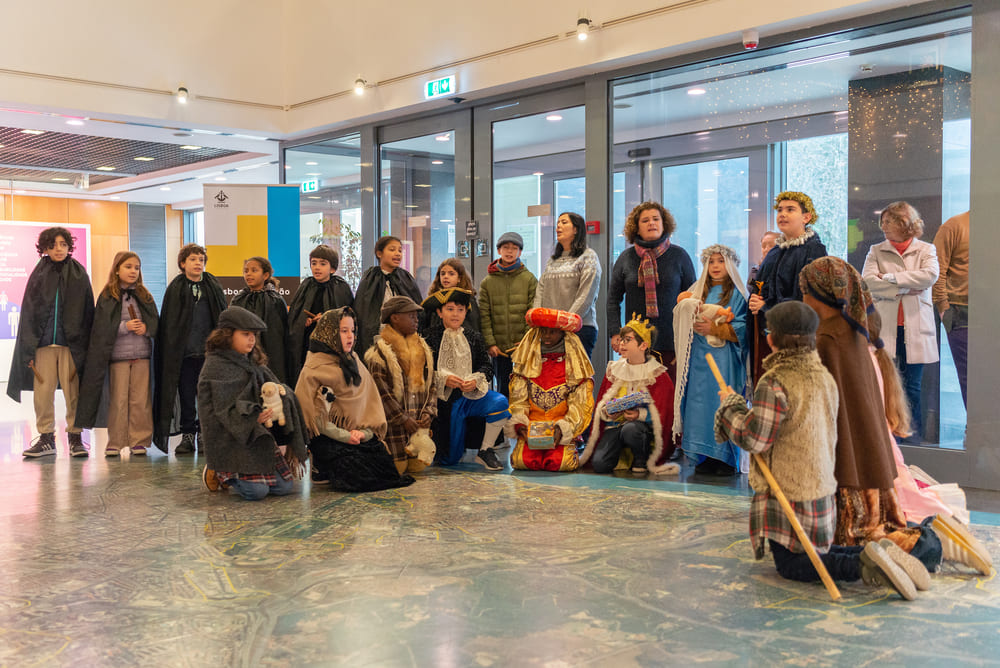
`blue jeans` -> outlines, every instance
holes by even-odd
[[[768,540],[777,572],[784,578],[796,581],[805,582],[819,581],[820,577],[808,556],[805,552],[793,552],[773,540]],[[862,546],[847,546],[831,545],[829,552],[818,555],[833,580],[848,581],[857,581],[861,576],[861,568],[860,555],[863,550]]]
[[[291,494],[293,486],[293,481],[283,479],[279,476],[275,485],[271,486],[265,483],[251,482],[235,479],[229,481],[229,486],[237,491],[241,497],[247,500],[260,500],[267,496],[269,493],[278,496]]]
[[[580,330],[577,334],[583,346],[588,357],[592,357],[592,353],[597,341],[597,330],[594,326],[581,326]]]
[[[914,438],[922,438],[921,387],[924,368],[924,363],[907,363],[907,357],[903,326],[898,326],[896,342],[896,365],[900,372],[903,387],[912,416],[911,428]]]

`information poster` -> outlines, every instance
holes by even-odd
[[[24,301],[24,292],[29,276],[40,258],[35,247],[41,230],[58,225],[67,229],[74,238],[75,249],[72,256],[90,272],[91,250],[90,226],[20,221],[4,221],[0,226],[0,382],[5,383],[9,376],[10,364]]]

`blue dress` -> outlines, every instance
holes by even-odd
[[[727,305],[733,312],[734,318],[731,322],[739,343],[726,341],[725,346],[718,348],[709,345],[704,336],[694,333],[691,348],[687,383],[682,400],[683,433],[682,447],[687,456],[699,464],[706,456],[724,462],[735,468],[739,463],[739,448],[730,442],[719,444],[714,441],[714,416],[719,403],[717,382],[705,359],[705,353],[711,353],[728,385],[738,394],[744,393],[746,379],[747,321],[747,301],[735,287]],[[706,298],[705,303],[717,303],[722,293],[722,286],[718,285],[711,288]]]

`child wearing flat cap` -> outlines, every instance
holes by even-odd
[[[437,400],[433,353],[425,341],[417,332],[418,323],[421,307],[407,296],[394,296],[385,301],[381,310],[382,327],[373,344],[365,353],[364,360],[374,379],[380,393],[388,423],[388,430],[384,439],[401,474],[405,471],[417,472],[427,464],[406,453],[406,447],[412,437],[420,430],[429,430],[437,412]]]
[[[730,388],[720,392],[721,404],[715,415],[716,441],[730,440],[744,450],[760,455],[788,500],[798,520],[833,580],[854,581],[862,577],[868,584],[893,586],[905,599],[915,598],[917,588],[927,589],[930,578],[922,563],[887,540],[869,542],[865,547],[833,545],[837,521],[835,462],[837,442],[837,416],[840,403],[837,385],[816,352],[816,331],[820,319],[810,307],[798,301],[785,301],[767,310],[767,341],[774,352],[763,361],[765,371],[754,390],[753,409],[748,409],[745,399]],[[784,578],[805,582],[818,581],[819,576],[754,458],[750,471],[750,483],[754,490],[750,519],[750,537],[756,559],[764,557],[765,542],[769,544],[777,571]]]
[[[509,437],[516,435],[517,443],[511,454],[511,466],[516,469],[559,471],[574,471],[580,466],[577,449],[583,433],[590,423],[593,410],[593,368],[577,333],[582,325],[581,317],[574,313],[552,309],[536,308],[528,311],[525,319],[530,328],[513,355],[513,372],[510,382],[510,410],[512,416],[507,428]]]
[[[468,418],[480,417],[486,420],[485,434],[478,446],[477,462],[490,471],[502,470],[503,466],[492,446],[510,416],[507,397],[488,389],[494,372],[481,333],[462,325],[472,297],[471,291],[460,288],[452,288],[431,294],[423,303],[424,309],[434,309],[442,322],[428,331],[425,339],[435,356],[435,371],[438,402],[438,419],[432,431],[437,448],[437,460],[444,465],[458,464],[466,448],[466,422]]]

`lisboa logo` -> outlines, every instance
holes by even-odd
[[[221,189],[214,198],[217,202],[215,208],[228,207],[227,201],[230,197]]]

